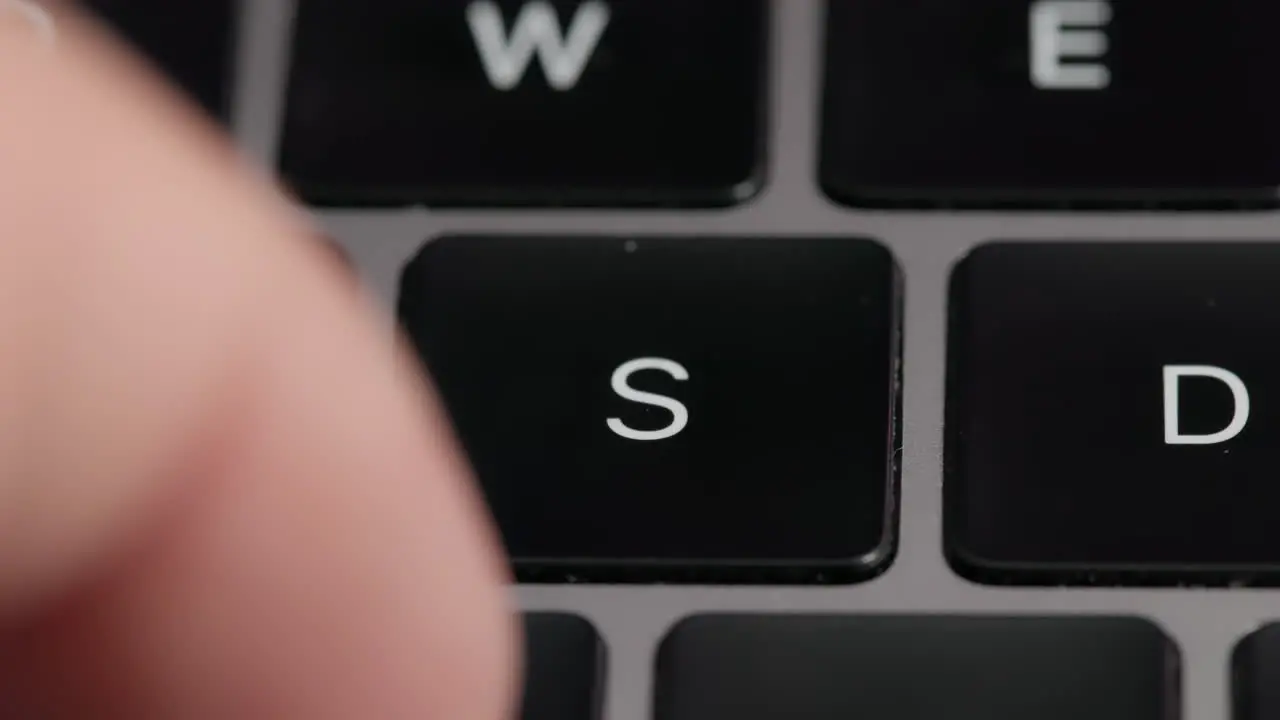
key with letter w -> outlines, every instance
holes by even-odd
[[[606,28],[610,18],[609,8],[604,2],[592,1],[583,3],[577,10],[566,35],[562,31],[554,8],[546,1],[531,2],[523,6],[509,34],[505,30],[502,14],[496,3],[490,0],[478,0],[467,7],[467,19],[488,78],[495,88],[504,91],[512,90],[521,82],[536,50],[548,82],[555,90],[566,91],[575,87]]]

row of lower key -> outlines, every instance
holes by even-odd
[[[501,205],[718,206],[746,200],[765,183],[774,6],[764,0],[298,0],[279,162],[282,174],[300,196],[316,205]],[[1241,0],[1198,3],[1094,0],[919,0],[829,0],[825,5],[820,184],[834,200],[856,206],[999,206],[1236,207],[1274,205],[1280,183],[1280,105],[1271,101],[1272,79],[1280,69],[1280,45],[1272,42],[1280,5]],[[230,0],[86,0],[164,65],[215,113],[225,116],[228,107],[234,19]]]
[[[899,462],[904,446],[931,440],[901,429],[900,394],[920,379],[902,364],[901,277],[891,253],[872,240],[831,237],[552,237],[456,236],[432,240],[403,273],[398,316],[436,382],[496,517],[520,581],[528,582],[850,583],[892,571],[897,537]],[[1280,583],[1280,486],[1274,478],[1280,398],[1277,292],[1280,242],[1025,242],[981,244],[956,265],[952,275],[949,314],[943,466],[943,551],[955,571],[977,582],[997,584],[1229,585]]]
[[[764,615],[699,615],[681,621],[669,631],[656,652],[652,715],[655,720],[838,718],[885,720],[952,718],[994,720],[1179,720],[1181,713],[1180,650],[1156,625],[1137,617],[1047,616]],[[608,670],[607,650],[590,624],[574,615],[532,614],[525,618],[528,667],[523,707],[523,720],[597,720]],[[1234,720],[1268,720],[1280,714],[1280,688],[1265,679],[1280,672],[1280,624],[1261,628],[1237,643],[1230,662]]]

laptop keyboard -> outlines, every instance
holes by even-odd
[[[1273,213],[1280,177],[1279,112],[1268,87],[1280,60],[1273,36],[1280,10],[1244,0],[1177,5],[1136,0],[364,0],[257,0],[229,3],[89,2],[234,131],[239,144],[290,183],[402,326],[435,378],[511,554],[527,630],[526,720],[1049,718],[1262,720],[1280,715],[1280,540],[1269,434],[1277,419],[1271,383],[1280,236]]]

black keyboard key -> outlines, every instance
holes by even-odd
[[[767,7],[762,0],[429,0],[307,0],[300,5],[281,162],[283,173],[299,194],[315,205],[725,205],[745,199],[761,184]]]
[[[1245,0],[1173,3],[1162,0],[915,0],[829,1],[825,123],[821,172],[824,188],[838,200],[858,205],[1091,206],[1139,207],[1153,205],[1221,207],[1275,203],[1280,177],[1280,104],[1273,102],[1273,79],[1280,71],[1280,49],[1271,30],[1280,24],[1280,4]]]
[[[606,657],[604,645],[594,627],[584,619],[571,615],[547,613],[533,613],[524,615],[525,635],[524,688],[521,720],[598,720],[601,716]]]
[[[434,242],[406,269],[399,314],[442,392],[522,580],[841,582],[868,577],[888,565],[893,548],[896,335],[896,269],[889,253],[874,242],[844,239],[549,237],[451,237]]]
[[[235,45],[235,0],[81,0],[81,3],[129,42],[208,112],[225,121],[229,118]]]
[[[946,717],[961,720],[1176,720],[1180,717],[1177,650],[1158,628],[1143,619],[1110,617],[790,616],[723,615],[694,617],[679,624],[660,646],[657,667],[655,720],[705,720],[712,717],[745,720],[933,720]]]
[[[1001,243],[982,246],[961,263],[953,279],[945,479],[947,549],[957,569],[973,578],[992,582],[1269,583],[1280,580],[1280,526],[1273,511],[1280,503],[1275,436],[1280,432],[1280,346],[1270,339],[1280,322],[1280,245],[1267,243]]]
[[[1233,720],[1272,720],[1280,715],[1280,624],[1273,623],[1260,628],[1242,640],[1236,647],[1232,657],[1232,676]]]

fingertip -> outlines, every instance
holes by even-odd
[[[0,610],[9,625],[30,617],[5,645],[30,705],[56,716],[151,718],[506,717],[518,690],[519,636],[498,541],[449,425],[417,363],[385,334],[367,300],[342,281],[344,261],[317,251],[314,228],[205,126],[126,57],[70,20],[56,60],[6,62],[22,52],[0,42],[0,93],[11,106],[0,132],[0,389]]]

